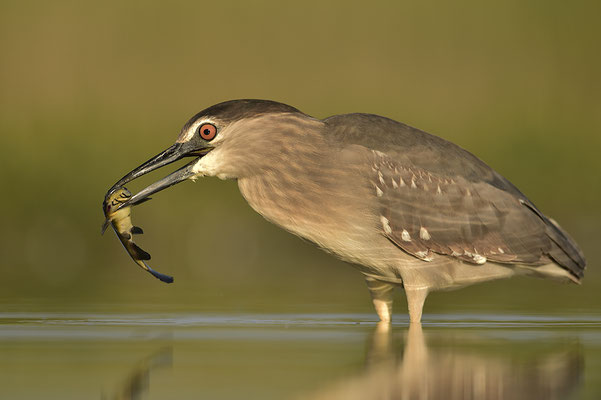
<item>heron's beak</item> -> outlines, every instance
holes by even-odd
[[[131,197],[128,201],[122,204],[119,208],[138,204],[147,199],[152,194],[172,186],[194,176],[193,166],[199,159],[212,149],[208,148],[199,149],[189,142],[175,144],[136,168],[123,177],[109,189],[105,197],[106,200],[114,191],[122,187],[127,183],[139,177],[157,169],[177,161],[185,157],[197,157],[193,161],[162,179],[152,184]]]

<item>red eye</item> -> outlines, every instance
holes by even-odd
[[[207,140],[205,141],[210,141],[215,138],[215,137],[217,133],[217,129],[214,125],[207,123],[208,124],[203,124],[199,129],[199,133],[202,139]]]

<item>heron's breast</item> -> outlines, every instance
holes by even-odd
[[[347,261],[362,264],[386,264],[391,261],[383,259],[384,254],[394,246],[379,233],[377,217],[369,203],[370,193],[374,190],[359,177],[337,172],[317,174],[316,170],[312,175],[309,167],[309,176],[298,174],[281,174],[275,171],[238,180],[240,191],[252,208],[271,222],[294,234],[309,240]]]

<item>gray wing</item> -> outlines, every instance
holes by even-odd
[[[487,261],[540,265],[554,261],[578,278],[582,277],[585,261],[578,247],[560,227],[545,216],[513,185],[472,154],[445,140],[384,118],[371,115],[354,114],[347,118],[334,117],[326,120],[334,129],[334,135],[347,144],[358,144],[370,149],[370,179],[378,202],[383,234],[404,251],[425,261],[429,261],[434,253],[446,255],[476,264],[481,264]]]
[[[433,252],[452,256],[477,264],[490,260],[516,263],[541,264],[550,262],[543,256],[550,250],[551,244],[545,237],[545,228],[539,218],[510,194],[484,183],[480,184],[469,182],[460,177],[444,178],[414,167],[407,167],[394,162],[383,153],[374,152],[373,163],[373,174],[374,192],[379,200],[381,219],[385,233],[391,240],[408,253],[425,260],[431,258]]]

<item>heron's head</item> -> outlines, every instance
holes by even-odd
[[[234,100],[217,104],[198,113],[187,122],[182,129],[176,143],[136,168],[124,176],[107,192],[107,197],[127,183],[141,176],[186,157],[194,158],[188,164],[132,196],[126,205],[138,204],[152,194],[167,188],[185,180],[203,176],[216,176],[222,178],[242,178],[258,172],[267,167],[277,167],[278,162],[302,148],[311,146],[310,134],[320,128],[321,122],[310,117],[293,107],[281,103],[264,100]]]

